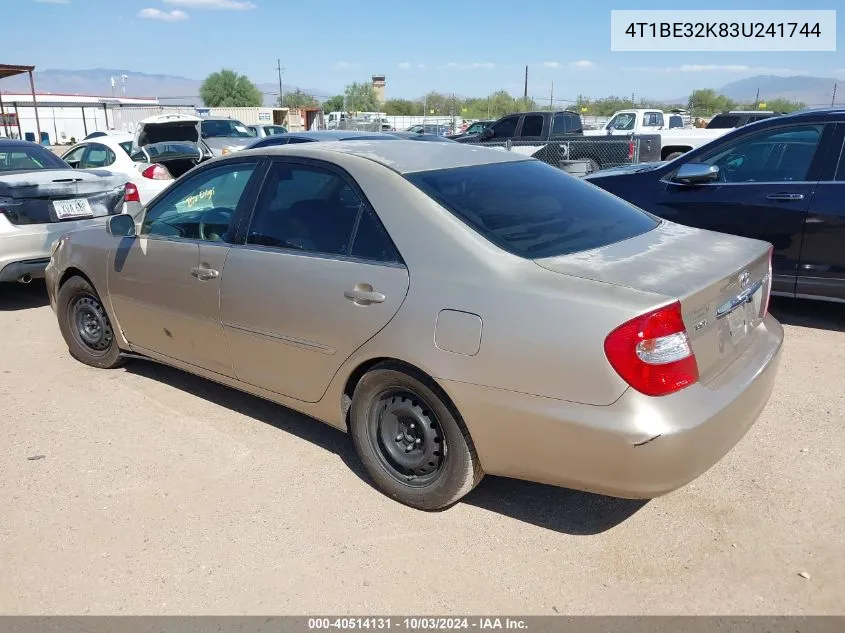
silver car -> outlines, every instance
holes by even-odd
[[[350,433],[359,456],[377,489],[406,504],[426,510],[448,507],[472,489],[486,472],[625,497],[649,498],[674,490],[709,469],[745,434],[769,400],[784,332],[768,311],[771,246],[763,242],[684,227],[654,217],[605,192],[538,161],[517,154],[466,145],[395,140],[309,143],[245,151],[201,165],[152,202],[138,230],[128,217],[111,219],[107,230],[86,230],[58,243],[47,272],[48,291],[71,355],[94,367],[116,368],[131,354],[144,356],[290,407]]]
[[[105,169],[91,169],[78,172],[48,149],[29,141],[0,139],[0,282],[14,282],[29,283],[33,278],[42,278],[49,259],[51,246],[61,235],[75,229],[93,225],[103,226],[107,217],[122,212],[128,203],[135,212],[138,198],[138,188],[124,175]]]

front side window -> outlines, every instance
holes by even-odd
[[[79,167],[83,155],[88,146],[82,145],[73,149],[69,152],[63,156],[63,160],[70,165],[75,168]]]
[[[81,167],[89,169],[94,168],[102,168],[114,163],[116,159],[114,152],[110,149],[102,144],[93,143],[88,145],[88,149],[82,161]]]
[[[494,134],[494,138],[514,138],[519,118],[518,116],[512,116],[504,119],[492,126]]]
[[[247,244],[251,244],[330,255],[349,256],[376,261],[396,261],[397,257],[389,237],[376,216],[344,178],[337,173],[317,166],[286,163],[273,164],[268,174],[247,234]]]
[[[608,245],[649,231],[657,226],[658,220],[624,201],[596,187],[568,175],[559,169],[538,161],[529,160],[412,173],[405,176],[408,180],[480,234],[504,250],[524,258],[533,259],[563,255]]]
[[[543,124],[543,117],[540,115],[526,115],[524,118],[520,134],[521,137],[538,137],[542,134]]]
[[[664,123],[662,113],[656,112],[647,112],[644,116],[644,127],[662,127]]]
[[[720,181],[732,183],[751,182],[787,182],[804,181],[808,174],[825,126],[818,124],[775,128],[745,136],[715,150],[698,161],[706,164],[717,165],[720,169]]]
[[[147,211],[140,231],[141,235],[159,236],[172,238],[195,239],[207,241],[226,241],[231,221],[256,167],[256,162],[237,162],[206,170],[175,185]]]
[[[632,113],[620,113],[613,117],[608,124],[607,129],[627,131],[635,129],[636,116]]]

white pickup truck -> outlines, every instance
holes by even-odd
[[[652,109],[629,109],[615,112],[606,125],[597,130],[585,130],[584,135],[600,136],[607,135],[658,134],[661,138],[661,160],[671,160],[684,153],[707,143],[742,125],[741,121],[750,122],[750,117],[761,118],[775,116],[775,112],[737,112],[725,113],[715,118],[723,117],[727,120],[736,120],[738,124],[704,128],[682,128],[681,117]]]

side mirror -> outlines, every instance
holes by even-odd
[[[118,237],[122,238],[127,237],[134,237],[136,234],[135,220],[130,215],[121,213],[110,217],[107,223],[107,229],[110,235],[114,237]]]
[[[700,184],[714,181],[718,179],[720,172],[718,165],[711,165],[700,163],[684,163],[678,170],[672,179],[674,182],[682,184]]]
[[[496,135],[495,134],[494,130],[490,127],[486,127],[481,133],[481,139],[483,140],[487,140],[492,138]]]

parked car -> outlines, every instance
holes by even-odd
[[[629,497],[653,497],[680,487],[712,466],[746,433],[766,403],[773,386],[783,331],[767,312],[770,246],[763,242],[692,229],[658,219],[555,168],[517,154],[469,146],[397,140],[393,142],[354,141],[249,150],[201,164],[148,206],[139,230],[129,218],[112,219],[106,230],[86,230],[58,243],[48,269],[47,289],[64,338],[74,358],[97,368],[117,367],[129,353],[157,360],[293,408],[349,433],[364,467],[379,490],[408,505],[429,510],[447,507],[472,489],[486,472]]]
[[[61,235],[80,228],[95,225],[101,227],[107,217],[121,213],[124,208],[124,199],[137,195],[137,190],[120,174],[103,169],[76,171],[51,151],[33,142],[18,140],[0,139],[0,282],[17,282],[28,283],[34,278],[43,277],[53,244]]]
[[[420,124],[408,127],[405,131],[420,134],[428,134],[440,136],[446,136],[450,131],[450,126],[445,124]]]
[[[126,210],[137,217],[141,207],[173,182],[173,177],[167,167],[154,161],[148,153],[140,152],[130,157],[133,143],[133,136],[129,134],[106,135],[83,141],[75,145],[62,155],[62,159],[74,169],[86,170],[106,168],[121,175],[126,181],[134,184],[137,191],[138,201],[134,202],[130,201],[126,205],[133,205]],[[197,153],[194,147],[193,154]]]
[[[410,132],[367,132],[336,130],[320,130],[311,132],[301,132],[281,134],[255,141],[248,149],[253,149],[291,144],[313,142],[324,142],[358,140],[396,140],[401,139],[419,141],[452,142],[444,137],[435,135]]]
[[[463,136],[480,134],[485,129],[495,122],[494,120],[486,120],[482,121],[476,121],[471,124],[462,132],[455,134],[448,134],[447,137],[451,139],[455,139]]]
[[[161,164],[165,164],[174,177],[178,177],[200,162],[240,150],[253,142],[256,137],[245,125],[238,120],[218,117],[199,117],[181,114],[170,114],[150,117],[140,122],[135,137],[132,150],[132,156],[143,157],[137,153],[146,150]],[[159,144],[165,144],[158,148],[149,148]]]
[[[773,117],[779,115],[775,111],[768,111],[754,110],[752,111],[729,111],[718,114],[707,123],[706,129],[735,129],[751,123]]]
[[[95,131],[90,133],[85,136],[83,140],[88,140],[108,136],[125,136],[126,133],[116,130],[107,130],[103,131]]]
[[[480,134],[461,136],[454,141],[464,143],[502,145],[512,143],[511,151],[537,158],[557,167],[565,160],[587,162],[589,173],[605,168],[629,163],[633,161],[644,162],[660,160],[660,138],[657,134],[645,135],[629,135],[625,138],[585,136],[580,115],[569,111],[537,111],[505,116],[483,130]],[[635,142],[639,144],[638,155],[635,155]]]
[[[774,293],[779,295],[840,301],[845,300],[845,156],[842,149],[845,130],[845,110],[840,108],[810,111],[768,118],[734,130],[712,142],[670,162],[600,172],[587,178],[590,182],[658,216],[686,225],[764,240],[773,244]]]
[[[288,132],[286,128],[280,125],[260,124],[246,126],[252,132],[255,137],[263,138],[280,134],[284,134]]]

